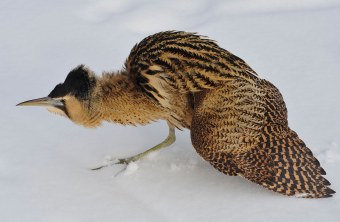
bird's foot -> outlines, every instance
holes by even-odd
[[[175,131],[174,127],[173,127],[169,125],[169,134],[167,138],[164,141],[157,145],[141,153],[131,157],[118,159],[110,157],[106,158],[105,159],[104,164],[94,168],[91,168],[91,170],[97,170],[114,165],[119,164],[123,164],[127,165],[131,163],[136,161],[152,152],[162,149],[162,148],[170,146],[176,140]]]
[[[118,158],[120,159],[109,157],[105,158],[104,163],[102,165],[92,168],[89,169],[92,170],[99,170],[106,167],[110,167],[111,166],[120,164],[121,165],[128,165],[132,162],[134,162],[140,159],[141,157],[141,155],[138,155],[127,158]]]
[[[102,164],[96,167],[90,168],[90,170],[98,170],[103,168],[112,166],[116,164],[117,160],[118,159],[111,156],[106,156],[104,159]]]

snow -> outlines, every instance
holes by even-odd
[[[0,92],[1,98],[0,121],[0,221],[19,222],[35,222],[148,221],[337,221],[340,216],[340,194],[328,199],[304,199],[279,195],[264,189],[240,177],[228,177],[216,171],[196,154],[191,144],[189,131],[178,131],[175,144],[128,166],[111,166],[98,171],[88,170],[93,166],[100,165],[107,154],[114,158],[127,157],[142,151],[162,141],[167,135],[167,123],[161,122],[143,127],[126,127],[110,124],[94,130],[82,128],[59,116],[50,114],[44,109],[33,107],[14,107],[18,102],[47,95],[57,83],[62,82],[70,70],[82,62],[97,72],[120,69],[132,46],[146,36],[162,30],[179,30],[194,31],[218,41],[221,46],[241,57],[263,77],[274,83],[282,92],[288,107],[290,124],[312,150],[327,172],[327,178],[332,184],[332,188],[340,193],[340,176],[338,168],[340,163],[340,102],[339,98],[340,92],[340,0],[271,1],[267,0],[220,1],[200,0],[145,1],[119,0],[29,1],[1,0],[0,5]]]
[[[123,172],[125,176],[126,175],[130,175],[135,173],[139,167],[137,163],[133,162],[132,162],[130,163],[129,163],[126,167]]]

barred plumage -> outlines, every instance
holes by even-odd
[[[198,153],[220,171],[229,175],[240,175],[271,190],[288,195],[300,195],[308,197],[329,197],[334,192],[326,186],[331,184],[321,176],[326,174],[311,152],[299,138],[296,133],[288,127],[287,112],[282,96],[272,84],[265,80],[260,79],[255,72],[244,61],[218,46],[213,40],[190,33],[180,32],[161,32],[146,38],[134,47],[126,63],[127,70],[150,96],[163,106],[169,108],[170,112],[174,109],[168,96],[174,91],[193,94],[194,100],[194,105],[191,129],[192,142]]]
[[[147,37],[133,48],[127,60],[125,65],[128,72],[135,76],[137,82],[157,100],[163,105],[167,105],[165,100],[167,87],[180,92],[196,92],[205,89],[211,89],[220,86],[224,81],[233,79],[235,77],[240,77],[245,78],[251,81],[256,79],[256,74],[244,61],[225,50],[220,48],[214,41],[191,33],[181,32],[163,32]],[[166,87],[158,87],[158,83]]]
[[[190,129],[192,143],[197,152],[214,167],[225,174],[233,176],[239,175],[270,190],[287,195],[316,198],[332,196],[335,192],[327,186],[331,184],[323,177],[326,173],[312,153],[294,131],[288,127],[286,106],[278,89],[268,81],[262,79],[241,59],[221,48],[212,40],[192,33],[171,31],[151,35],[134,46],[125,64],[125,69],[119,72],[106,73],[101,77],[97,77],[86,67],[80,66],[71,71],[63,84],[59,84],[46,98],[25,102],[20,105],[49,105],[76,123],[89,127],[98,126],[103,120],[123,124],[146,124],[160,119],[167,120],[170,129],[168,138],[162,143],[139,155],[125,159],[120,159],[119,163],[129,163],[152,151],[169,145],[175,140],[173,127]]]

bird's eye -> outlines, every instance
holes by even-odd
[[[63,99],[59,100],[63,103],[64,106],[65,104],[65,100]]]

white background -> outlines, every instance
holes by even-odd
[[[124,157],[140,152],[163,140],[167,134],[167,126],[163,121],[144,127],[127,127],[109,124],[94,130],[82,128],[64,118],[48,113],[45,109],[33,107],[14,107],[18,102],[48,95],[56,84],[62,82],[71,69],[81,63],[86,64],[99,74],[105,70],[119,70],[133,45],[145,37],[158,31],[171,30],[195,31],[218,41],[219,45],[242,58],[262,77],[272,82],[281,90],[288,107],[290,126],[297,131],[323,165],[334,190],[340,192],[340,110],[340,1],[314,0],[293,1],[245,0],[198,0],[184,1],[180,0],[164,1],[153,0],[139,1],[126,0],[116,1],[92,1],[0,0],[0,222],[39,222],[174,221],[337,221],[340,216],[340,193],[328,199],[301,199],[283,196],[264,189],[239,177],[229,177],[219,173],[197,155],[191,144],[189,131],[177,132],[178,139],[174,145],[129,166],[127,170],[120,173],[122,166],[114,166],[95,172],[87,169],[102,163],[105,156]]]

